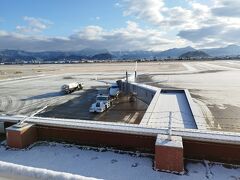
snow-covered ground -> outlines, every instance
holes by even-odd
[[[136,153],[125,152],[103,148],[93,148],[67,144],[42,142],[34,145],[30,148],[23,150],[8,149],[5,145],[1,145],[0,150],[0,177],[15,179],[29,179],[33,178],[48,179],[95,179],[112,179],[121,180],[126,179],[137,180],[146,179],[150,180],[159,179],[218,179],[240,179],[240,167],[236,168],[228,168],[218,164],[214,164],[206,161],[202,162],[188,162],[185,167],[186,171],[184,175],[177,175],[168,173],[153,171],[153,157]]]
[[[185,63],[188,67],[189,65],[188,72],[184,73],[173,74],[166,74],[154,75],[150,78],[155,82],[150,84],[163,88],[169,87],[171,88],[188,89],[194,101],[202,112],[204,116],[200,115],[199,117],[206,120],[202,124],[198,123],[198,128],[205,128],[207,123],[211,129],[240,132],[240,123],[239,119],[240,113],[240,100],[239,96],[240,92],[240,84],[239,77],[240,69],[239,62],[230,62],[232,65],[224,61],[210,62],[193,62]],[[194,67],[197,71],[193,72]]]

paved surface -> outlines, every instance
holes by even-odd
[[[57,65],[38,65],[16,66],[0,66],[1,75],[1,79],[8,77],[13,78],[18,78],[25,75],[31,77],[25,79],[0,80],[0,114],[18,114],[29,115],[38,109],[46,105],[53,107],[72,101],[72,104],[79,102],[77,98],[85,93],[92,93],[87,90],[107,85],[100,80],[111,80],[123,77],[125,70],[132,71],[134,70],[135,63],[116,63],[106,64]],[[198,61],[196,62],[165,62],[143,63],[138,63],[138,69],[140,76],[138,81],[151,85],[157,86],[163,88],[187,88],[203,113],[208,125],[213,129],[228,131],[235,131],[240,132],[240,83],[239,79],[240,73],[240,61]],[[84,91],[79,91],[65,97],[59,93],[59,89],[62,84],[75,81],[85,82],[86,87]],[[16,73],[16,71],[22,71],[22,73]],[[30,76],[39,75],[36,78]]]
[[[90,89],[84,92],[79,96],[65,103],[58,105],[53,106],[48,108],[45,113],[38,114],[38,116],[43,117],[66,118],[74,119],[91,120],[97,121],[114,122],[125,123],[138,124],[141,120],[148,106],[148,105],[143,102],[139,100],[130,103],[127,96],[122,95],[117,99],[113,101],[113,105],[109,109],[102,113],[90,113],[89,108],[91,104],[95,102],[96,96],[99,92],[103,92],[102,87],[100,90],[94,89]]]
[[[139,123],[147,107],[147,105],[140,101],[137,101],[133,103],[129,103],[127,98],[123,97],[116,101],[114,103],[113,107],[101,114],[91,113],[88,112],[90,105],[95,102],[96,94],[106,91],[107,86],[106,82],[114,82],[110,79],[120,79],[122,74],[108,75],[110,74],[97,74],[99,75],[91,74],[82,74],[68,75],[64,74],[56,75],[51,75],[32,77],[21,79],[14,79],[0,82],[0,114],[7,114],[12,115],[16,114],[23,115],[30,115],[43,107],[47,105],[48,107],[44,113],[37,115],[39,116],[48,117],[65,118],[80,119],[115,122],[132,123]],[[83,82],[85,86],[83,90],[74,92],[74,93],[66,95],[60,92],[60,87],[64,84],[77,81],[78,82]]]
[[[240,61],[213,61],[209,62],[186,62],[179,64],[184,66],[188,69],[184,72],[174,72],[166,74],[162,73],[157,74],[153,73],[142,75],[141,81],[143,82],[145,78],[148,84],[163,88],[185,88],[189,90],[194,100],[202,111],[206,120],[207,124],[213,129],[227,131],[233,131],[240,132],[240,83],[239,79],[240,73]]]
[[[72,82],[77,81],[84,82],[86,86],[86,89],[90,88],[91,84],[91,80],[85,76],[73,76],[72,79],[66,78],[64,74],[60,76],[47,76],[36,78],[32,78],[21,80],[15,80],[4,82],[0,82],[0,90],[1,88],[0,97],[0,113],[5,114],[15,114],[30,115],[35,111],[45,106],[45,105],[52,106],[64,103],[81,95],[85,90],[76,92],[69,95],[65,95],[60,92],[60,88],[63,84]],[[105,84],[95,81],[94,80],[94,85],[103,85]]]

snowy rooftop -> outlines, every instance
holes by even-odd
[[[33,178],[44,179],[108,179],[116,180],[129,179],[143,180],[144,179],[182,179],[186,180],[199,179],[240,179],[240,167],[231,168],[227,168],[219,164],[213,164],[207,161],[201,162],[187,162],[184,175],[178,175],[155,171],[153,170],[152,157],[149,155],[137,153],[126,152],[102,148],[101,149],[66,144],[42,142],[24,150],[7,149],[3,144],[0,148],[0,177],[15,179],[29,179]]]
[[[157,137],[155,145],[168,146],[170,147],[183,148],[182,139],[182,137],[178,136],[173,136],[169,137],[168,135],[160,135],[160,133]]]
[[[146,90],[155,92],[155,94],[151,101],[148,108],[143,117],[140,124],[150,127],[157,128],[168,128],[170,119],[171,119],[171,127],[175,128],[179,128],[198,129],[206,129],[206,123],[204,124],[202,123],[206,120],[198,118],[202,115],[200,112],[195,106],[189,93],[188,90],[166,90],[158,88],[153,86],[137,83],[129,83],[141,88],[147,89]]]

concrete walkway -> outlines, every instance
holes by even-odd
[[[155,106],[152,111],[148,111],[146,116],[148,119],[145,118],[141,123],[151,127],[158,128],[168,128],[169,126],[170,120],[172,128],[180,128],[197,129],[194,118],[184,91],[161,91],[158,98],[157,98]]]

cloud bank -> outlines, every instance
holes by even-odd
[[[157,46],[162,47],[166,46],[167,47],[173,42],[169,39],[165,39],[161,32],[154,29],[144,29],[139,27],[137,23],[128,20],[125,27],[119,29],[109,30],[104,29],[99,26],[88,26],[72,34],[67,37],[50,37],[41,35],[34,35],[24,34],[17,32],[12,32],[0,31],[0,49],[22,49],[24,46],[24,50],[35,51],[42,51],[49,50],[47,51],[63,50],[61,51],[68,50],[66,51],[79,50],[87,47],[96,48],[106,48],[110,50],[136,50],[143,49],[154,50],[153,48]]]
[[[240,32],[240,1],[232,0],[211,0],[207,1],[195,0],[179,0],[178,5],[171,5],[165,0],[121,0],[113,5],[116,8],[120,8],[124,17],[129,17],[132,21],[127,21],[125,27],[114,29],[106,29],[100,26],[90,25],[80,29],[75,32],[63,37],[56,36],[56,37],[44,35],[44,31],[49,28],[54,28],[54,23],[48,20],[34,17],[24,16],[25,25],[17,25],[15,32],[10,32],[0,29],[0,49],[22,49],[31,51],[60,50],[78,50],[89,47],[92,48],[106,48],[110,50],[163,50],[168,48],[188,46],[189,45],[196,47],[210,47],[223,46],[231,44],[239,44],[240,40],[239,34]],[[145,22],[146,26],[142,27],[141,22]],[[99,20],[101,18],[95,18]]]

